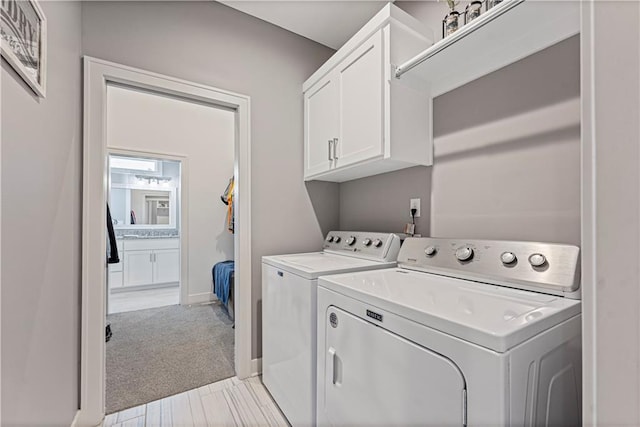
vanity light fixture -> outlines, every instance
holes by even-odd
[[[150,185],[153,181],[157,184],[164,184],[169,182],[173,179],[170,177],[155,176],[143,175],[135,175],[135,176],[138,180],[145,181]]]

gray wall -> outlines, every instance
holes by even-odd
[[[252,307],[253,315],[252,356],[260,356],[261,255],[316,250],[320,247],[323,229],[337,227],[337,198],[326,197],[327,203],[334,203],[333,208],[324,208],[320,213],[327,212],[327,217],[317,218],[303,180],[303,118],[301,84],[333,53],[330,49],[215,2],[85,2],[82,9],[82,37],[84,54],[245,94],[251,96],[252,251],[253,259]],[[313,194],[321,199],[326,192],[336,192],[335,186],[315,186]]]
[[[580,196],[579,37],[574,37],[436,98],[434,102],[434,164],[432,168],[415,168],[340,184],[340,228],[369,228],[379,230],[400,230],[405,219],[410,198],[421,197],[423,214],[418,223],[418,233],[440,237],[458,237],[547,241],[580,244]],[[444,3],[420,2],[395,3],[438,31]]]
[[[434,162],[432,184],[431,232],[433,236],[545,241],[580,244],[580,127],[579,87],[580,71],[579,38],[574,37],[439,97],[434,100]]]
[[[40,2],[48,21],[48,85],[46,99],[38,99],[3,59],[2,62],[2,168],[2,320],[2,423],[7,426],[69,426],[78,408],[81,228],[81,4],[76,2]]]
[[[431,167],[418,166],[411,168],[387,173],[342,183],[339,187],[340,207],[340,229],[345,230],[391,232],[402,233],[404,225],[410,221],[410,198],[421,198],[421,216],[416,219],[416,233],[426,236],[430,235],[429,222],[430,215]]]

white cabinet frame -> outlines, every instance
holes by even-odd
[[[396,65],[423,50],[433,42],[430,32],[422,23],[391,3],[384,7],[311,76],[303,83],[305,128],[304,140],[304,179],[341,182],[420,165],[427,166],[432,164],[431,109],[428,86],[418,79],[406,78],[401,80],[394,77]],[[319,94],[322,98],[314,106],[313,99]],[[364,74],[360,82],[353,74]],[[362,114],[357,114],[358,107],[362,110]],[[354,73],[350,66],[358,69]],[[376,86],[370,81],[376,79]],[[359,93],[363,99],[357,100]]]

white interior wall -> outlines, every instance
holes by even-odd
[[[187,187],[182,186],[182,194],[188,194],[188,206],[187,231],[189,263],[181,268],[188,268],[189,302],[208,300],[211,295],[211,268],[216,262],[233,259],[233,235],[227,231],[226,218],[227,207],[221,202],[220,197],[233,174],[234,162],[234,140],[235,116],[231,111],[169,97],[116,86],[109,86],[107,92],[107,144],[109,148],[126,149],[155,153],[186,156]],[[185,230],[180,230],[182,237]]]

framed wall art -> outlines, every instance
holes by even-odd
[[[2,0],[0,11],[0,39],[1,54],[22,78],[35,92],[39,97],[45,97],[46,91],[46,19],[42,10],[36,0]]]

